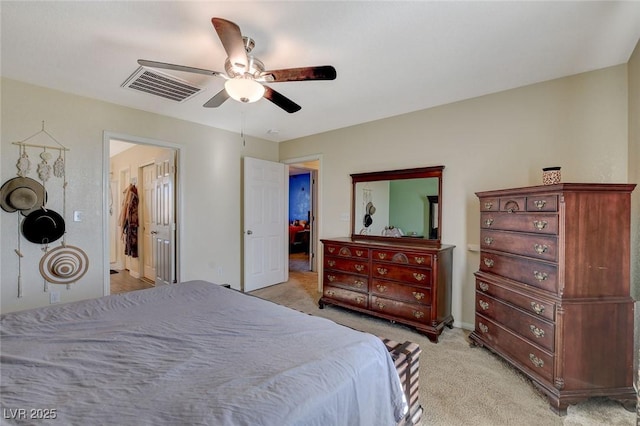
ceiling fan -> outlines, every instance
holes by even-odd
[[[250,54],[255,45],[254,40],[241,34],[240,28],[233,22],[220,18],[213,17],[211,21],[228,56],[225,62],[225,73],[186,66],[139,59],[137,62],[141,65],[147,67],[173,70],[221,77],[226,80],[224,89],[219,92],[205,103],[203,107],[220,107],[229,97],[244,103],[254,102],[264,97],[287,112],[292,113],[299,111],[302,107],[291,100],[263,83],[271,83],[313,80],[333,80],[337,77],[335,67],[329,65],[271,70],[266,70],[262,61]]]

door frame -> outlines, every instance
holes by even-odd
[[[310,241],[311,248],[315,254],[315,260],[316,272],[318,276],[317,288],[320,293],[322,290],[322,267],[323,262],[322,253],[320,249],[320,237],[322,234],[324,213],[323,212],[323,180],[324,176],[322,172],[323,168],[323,154],[311,154],[311,155],[300,157],[295,157],[287,159],[282,159],[281,162],[290,165],[312,161],[318,161],[318,166],[315,186],[315,190],[317,195],[316,202],[312,207],[312,212],[315,216],[315,231],[312,242]],[[289,194],[287,188],[286,199],[289,200]]]
[[[109,217],[109,193],[110,171],[110,140],[115,139],[141,145],[151,145],[174,150],[176,155],[176,167],[174,193],[175,191],[175,218],[176,228],[175,232],[176,268],[175,272],[177,283],[182,282],[181,273],[182,269],[181,246],[181,236],[183,232],[184,226],[182,219],[184,217],[182,197],[183,189],[183,170],[186,170],[184,165],[185,157],[184,153],[186,148],[183,145],[160,140],[124,134],[108,131],[103,131],[103,204],[102,208],[103,216],[103,228],[102,232],[103,242],[103,295],[110,295]]]

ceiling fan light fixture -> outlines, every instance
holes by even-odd
[[[225,89],[228,95],[235,100],[244,103],[252,103],[257,101],[262,98],[265,92],[265,87],[261,84],[252,79],[244,78],[240,77],[227,80],[225,83]]]

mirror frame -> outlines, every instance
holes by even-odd
[[[430,200],[431,205],[437,205],[438,232],[436,239],[413,238],[401,238],[402,243],[436,246],[440,246],[442,238],[442,179],[444,166],[433,166],[429,167],[361,173],[351,174],[352,183],[351,206],[351,240],[387,241],[388,242],[401,240],[398,238],[385,236],[369,235],[363,235],[355,233],[355,220],[356,186],[357,183],[387,180],[414,179],[419,178],[438,178],[438,200],[437,204]]]

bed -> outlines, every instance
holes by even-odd
[[[395,353],[379,338],[205,281],[192,281],[186,283],[1,315],[0,395],[4,421],[10,424],[41,424],[41,418],[49,417],[49,424],[120,424],[277,425],[389,425],[406,422],[411,413],[397,368],[399,351]]]

